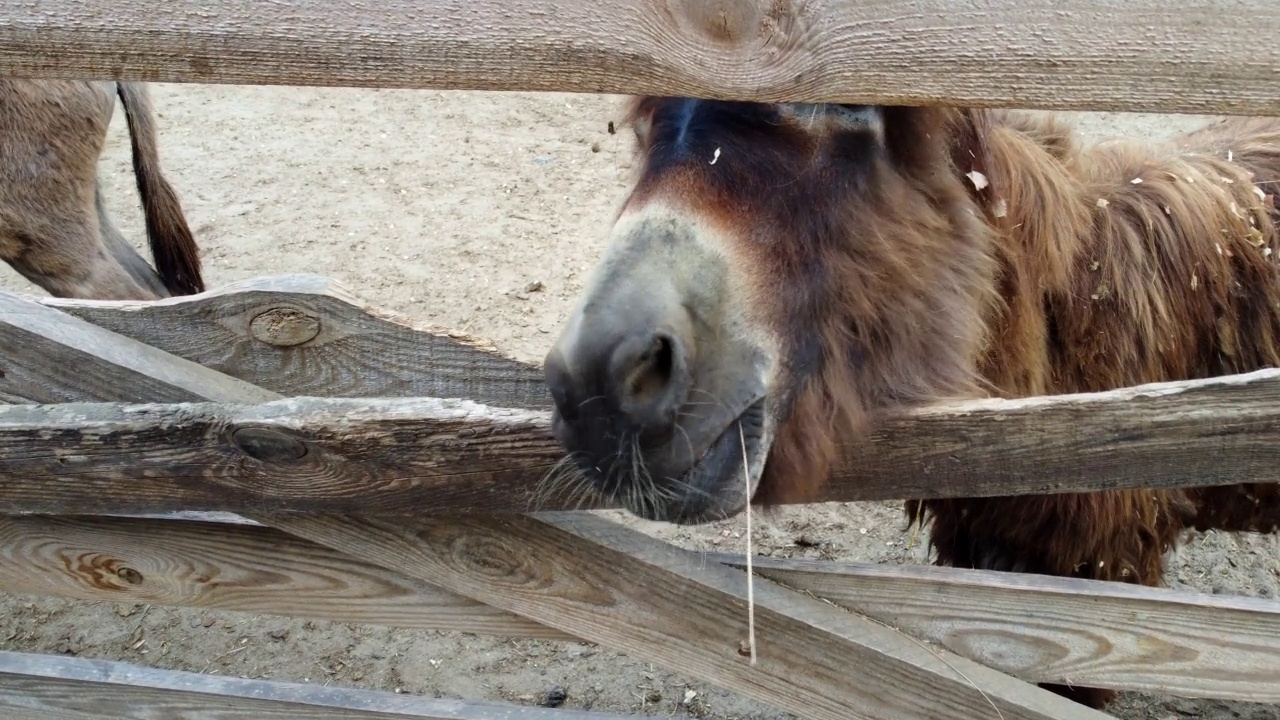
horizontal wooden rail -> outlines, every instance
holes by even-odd
[[[697,557],[687,551],[675,566],[628,556],[558,528],[525,519],[434,518],[428,527],[404,518],[392,522],[315,516],[269,515],[274,503],[262,502],[244,514],[250,519],[335,551],[316,564],[303,562],[300,580],[305,587],[330,580],[335,564],[355,573],[363,587],[347,595],[357,605],[388,582],[403,589],[438,587],[573,636],[600,642],[814,719],[884,716],[886,707],[902,718],[967,718],[988,707],[1005,717],[1050,720],[1082,717],[1071,702],[945,652],[922,653],[910,638],[787,590],[761,588],[761,640],[779,648],[795,636],[806,654],[791,653],[747,675],[737,654],[727,654],[726,633],[738,634],[732,623],[713,627],[705,618],[722,618],[740,605],[740,573],[722,567],[691,580],[686,569]],[[22,330],[24,340],[53,358],[70,353],[98,377],[114,368],[128,369],[116,386],[77,382],[74,393],[84,399],[163,396],[211,401],[233,397],[241,404],[284,402],[278,393],[230,377],[101,327],[81,333],[86,321],[43,307],[23,308],[20,301],[15,311],[29,314],[8,328]],[[281,451],[299,460],[311,454],[274,428],[233,428],[228,438],[257,457],[278,458]],[[142,571],[90,552],[95,582],[110,586],[146,583]],[[885,698],[875,689],[849,687],[844,670],[855,665],[870,677],[891,677],[918,689],[913,695]],[[27,362],[16,384],[27,393],[42,393],[69,384],[64,371]],[[49,553],[50,543],[23,531],[23,520],[14,520],[10,547]],[[610,540],[623,540],[648,557],[667,545],[616,527]],[[555,583],[521,587],[525,568],[553,572]],[[251,576],[255,568],[222,555],[228,572]],[[272,328],[287,337],[314,323],[288,321]],[[593,517],[575,527],[599,532],[615,525]],[[689,623],[691,600],[701,601],[702,619]],[[263,541],[262,528],[238,523],[227,526],[255,533]],[[66,404],[55,406],[71,412],[103,406]],[[801,661],[814,670],[797,679],[792,675]],[[149,354],[144,363],[130,359],[130,347]],[[43,581],[74,586],[76,582],[43,574]],[[675,591],[663,601],[653,591],[663,586]],[[149,558],[125,551],[150,572]],[[184,419],[157,432],[181,432]],[[196,559],[197,572],[216,569]],[[634,626],[620,633],[607,623]],[[598,578],[584,588],[581,576]],[[412,437],[386,438],[394,444]],[[20,687],[19,698],[34,694]],[[80,492],[92,494],[91,481]],[[929,700],[914,705],[915,695]],[[242,457],[231,465],[247,465]]]
[[[623,720],[637,715],[451,700],[320,685],[234,678],[190,672],[153,669],[120,662],[0,651],[0,711],[0,716],[33,720],[144,720],[161,717],[212,720],[219,718],[256,718],[278,720]]]
[[[1272,0],[1237,0],[1228,4],[1182,0],[917,0],[901,3],[842,0],[465,0],[352,2],[348,0],[167,0],[27,0],[0,8],[0,75],[190,82],[664,94],[736,99],[1043,107],[1049,109],[1254,114],[1280,114],[1275,79],[1280,73],[1280,5]]]
[[[256,404],[184,403],[134,405],[110,403],[0,406],[0,512],[85,513],[151,513],[183,510],[266,511],[419,515],[426,513],[510,513],[564,508],[563,496],[537,497],[538,483],[564,454],[550,433],[547,412],[489,407],[462,400],[291,398]],[[1280,369],[1206,380],[1155,384],[1102,393],[972,402],[938,406],[879,421],[869,442],[846,450],[849,459],[820,499],[843,501],[1059,493],[1115,488],[1208,486],[1242,482],[1280,482]]]
[[[753,562],[756,573],[873,618],[966,657],[1024,680],[1198,697],[1280,703],[1280,600],[1217,596],[1110,582],[941,567],[868,565],[757,557]],[[707,559],[744,569],[744,557],[714,552]]]

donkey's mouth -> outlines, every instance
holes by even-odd
[[[681,476],[666,478],[650,497],[630,499],[624,494],[624,506],[630,512],[646,519],[686,525],[699,524],[730,518],[745,509],[757,486],[768,450],[764,429],[765,399],[761,398],[752,403],[736,418],[727,425]]]

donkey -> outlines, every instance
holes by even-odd
[[[153,113],[146,85],[128,83],[0,79],[0,257],[33,283],[56,297],[113,300],[152,300],[173,295],[195,294],[204,290],[198,250],[175,191],[161,174]],[[118,93],[124,109],[131,140],[134,172],[143,207],[147,234],[156,269],[152,269],[117,231],[106,209],[97,168]]]
[[[1280,238],[1273,192],[1280,186],[1280,119],[1251,118],[1222,120],[1168,143],[1118,141],[1082,148],[1070,127],[1052,116],[1008,111],[825,104],[764,104],[644,96],[629,101],[628,118],[637,138],[637,180],[620,208],[602,261],[544,362],[556,436],[581,471],[576,480],[645,519],[696,524],[735,515],[750,502],[765,507],[809,500],[830,474],[840,447],[864,441],[880,416],[939,400],[1102,391],[1129,385],[1234,374],[1280,364],[1280,276],[1274,251]],[[1123,490],[1092,493],[909,502],[908,521],[926,524],[936,563],[956,566],[1161,585],[1165,556],[1188,527],[1273,533],[1280,524],[1280,485],[1247,484],[1200,490]],[[1095,689],[1048,687],[1079,702],[1101,708],[1115,693]]]

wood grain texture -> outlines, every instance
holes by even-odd
[[[1083,580],[922,566],[892,567],[756,557],[758,574],[863,614],[1024,680],[1261,702],[1280,702],[1280,601],[1217,596]],[[578,639],[563,632],[273,529],[243,523],[0,516],[0,590],[99,601],[144,603],[285,615],[335,621],[549,639]],[[713,553],[703,559],[742,568],[742,556]]]
[[[643,658],[812,720],[846,720],[890,717],[901,720],[986,717],[1087,719],[1108,717],[945,651],[930,649],[895,630],[765,580],[755,583],[757,662],[753,667],[739,650],[747,635],[745,574],[725,566],[704,563],[698,555],[589,514],[567,513],[503,518],[490,516],[435,518],[425,521],[303,515],[258,516],[260,521],[358,558],[394,565],[402,572],[599,644]]]
[[[770,685],[793,693],[782,702],[783,707],[804,709],[808,715],[816,717],[848,717],[849,708],[872,712],[910,702],[885,690],[889,685],[873,683],[850,690],[841,673],[832,671],[867,666],[881,669],[873,680],[900,679],[904,672],[925,692],[925,702],[913,708],[909,717],[972,717],[975,702],[992,703],[995,710],[1009,717],[1079,717],[1078,708],[1066,701],[978,665],[972,665],[967,673],[951,675],[943,672],[955,673],[956,663],[929,653],[903,661],[902,650],[911,641],[896,632],[834,611],[831,607],[798,595],[773,598],[765,590],[764,637],[783,645],[799,632],[802,642],[773,671]],[[725,596],[723,588],[708,586],[704,578],[690,579],[687,566],[693,555],[683,553],[683,576],[660,563],[656,565],[626,554],[635,548],[612,547],[607,550],[579,537],[524,517],[514,522],[535,529],[534,536],[545,542],[516,542],[522,552],[533,551],[542,562],[567,563],[568,573],[563,566],[559,575],[574,578],[578,556],[605,556],[602,562],[588,566],[588,573],[600,578],[622,579],[627,603],[607,603],[612,613],[601,614],[600,619],[614,620],[639,602],[641,619],[678,626],[682,619],[687,620],[685,604],[689,596],[688,587],[701,590],[691,597],[707,598],[707,608],[697,624],[706,625],[706,620],[725,614],[726,606],[741,606],[740,598]],[[14,558],[5,565],[18,569],[23,565],[18,558],[54,555],[67,568],[67,558],[75,558],[74,566],[86,566],[84,572],[95,586],[116,587],[124,586],[139,587],[146,585],[148,577],[194,577],[197,584],[205,582],[200,578],[219,572],[229,572],[241,579],[253,573],[252,564],[240,557],[234,564],[223,554],[217,567],[206,557],[151,554],[149,563],[142,561],[137,548],[130,548],[133,566],[119,559],[124,553],[120,547],[77,552],[68,542],[66,526],[33,532],[31,522],[67,522],[33,518],[13,519],[7,527],[19,529],[5,538]],[[39,447],[15,445],[13,454],[0,451],[0,458],[16,457],[25,451],[27,459],[41,460],[50,465],[71,466],[61,490],[92,497],[93,512],[105,511],[95,485],[100,474],[91,457],[102,452],[103,459],[113,457],[123,436],[97,416],[98,410],[124,411],[123,420],[130,413],[158,411],[189,411],[197,405],[155,405],[133,408],[111,405],[71,405],[47,407],[7,407],[8,419],[22,421],[21,413],[60,412],[65,422],[61,429],[44,427],[29,439],[57,438],[60,432],[71,432],[81,439],[92,437],[91,445],[73,453],[51,451],[41,459]],[[215,436],[217,430],[246,457],[239,457],[228,466],[250,466],[257,462],[296,464],[315,457],[308,443],[289,433],[297,429],[247,424],[236,426],[203,427],[196,416],[189,413],[170,418],[171,422],[159,431],[160,436],[182,436],[179,447]],[[374,569],[397,559],[394,554],[384,557],[375,549],[383,535],[413,527],[414,523],[401,521],[390,525],[374,526],[347,519],[288,516],[270,517],[264,515],[264,506],[258,505],[246,513],[250,519],[283,526],[292,533],[331,548],[350,547]],[[520,596],[508,594],[509,588],[500,583],[489,583],[495,567],[501,570],[502,557],[482,548],[474,568],[448,576],[451,584],[473,589],[462,594],[508,612],[516,612],[536,623],[546,615],[560,620],[582,608],[558,603],[554,595],[532,604],[535,614],[528,613],[529,602],[521,602],[518,609],[511,608],[511,600]],[[689,659],[685,632],[653,643],[638,642],[639,648],[665,665],[702,671],[702,676],[729,687],[741,689],[746,679],[732,657],[726,658],[716,651],[710,651],[710,659],[720,661],[707,664],[707,645],[695,647],[693,654],[694,668],[687,668]],[[26,709],[48,715],[52,706],[40,705],[42,698],[62,698],[87,695],[65,685],[42,695],[50,685],[20,677],[10,685],[12,701],[37,705]],[[789,672],[811,644],[805,634],[827,651],[818,664],[823,666],[824,672],[792,686]],[[134,709],[159,702],[176,714],[198,710],[194,704],[175,709],[185,701],[168,692],[153,696],[145,693],[142,702],[137,699],[138,687],[125,690],[132,695],[116,707]],[[376,579],[401,578],[399,573],[379,572],[344,572],[336,581],[343,586],[367,587],[371,576]],[[489,408],[459,401],[431,400],[456,419],[464,419],[472,411],[490,412]],[[211,381],[227,377],[189,362],[183,369],[183,381],[188,386],[203,379]],[[173,486],[174,475],[166,469],[155,474],[139,477],[138,487],[152,493],[166,482]],[[137,396],[149,392],[148,377],[137,378],[126,376],[121,386],[113,391]],[[503,527],[512,524],[502,518],[454,519],[454,530],[470,526]],[[230,392],[245,403],[263,397],[278,397],[278,393],[251,386],[247,388],[233,388]],[[308,573],[304,562],[301,582],[305,586],[315,583],[322,587],[334,581],[331,575],[317,571],[313,562]],[[594,639],[601,626],[570,622],[568,632],[562,623],[554,622],[550,626],[573,635],[582,636],[581,627],[596,628],[585,638]],[[646,604],[652,589],[669,586],[678,589],[655,608]],[[86,351],[85,361],[96,370],[109,369],[118,363]],[[273,532],[265,528],[240,523],[219,529],[245,534]],[[748,693],[775,704],[773,695],[756,682],[750,682]],[[4,495],[9,498],[19,476],[0,469],[0,478],[5,480]],[[417,589],[432,589],[430,575],[410,570],[404,574],[422,583]],[[646,553],[651,556],[663,548],[668,552],[683,552],[646,538],[640,544],[649,543]],[[710,572],[722,583],[732,583],[735,576],[729,567]],[[623,637],[618,647],[627,650],[638,646],[625,632],[635,627],[622,625]],[[69,584],[73,594],[77,583],[62,577],[62,584],[49,576],[47,567],[41,581],[55,585]],[[156,521],[99,519],[90,522],[101,524],[147,523]],[[617,535],[620,529],[608,531],[616,544],[619,537],[636,546],[636,538]],[[618,628],[602,627],[604,637],[619,640]],[[607,584],[592,586],[596,594],[607,594],[616,590]],[[77,341],[85,342],[83,335],[73,335],[67,344],[84,352],[86,348],[77,346]],[[259,411],[268,405],[232,406],[240,411]],[[503,411],[537,418],[546,414],[530,411]],[[559,556],[564,546],[578,550],[578,555]],[[88,386],[83,392],[90,398],[103,391]],[[221,491],[228,496],[237,494],[237,488],[224,486]],[[800,605],[801,615],[796,615],[796,600],[814,605],[808,608]],[[541,535],[560,533],[549,545]],[[470,437],[471,430],[464,430],[453,442]],[[645,572],[636,574],[618,556]],[[867,640],[867,629],[877,630],[882,633]],[[570,578],[571,589],[581,587],[579,580]],[[97,538],[89,547],[101,548],[102,538]],[[979,691],[973,684],[975,676],[985,690]],[[582,527],[602,531],[602,526],[588,524]],[[165,361],[174,356],[155,350]],[[54,543],[39,537],[60,536]],[[403,435],[398,441],[412,441],[415,437]],[[241,546],[238,554],[253,557]],[[302,555],[301,547],[295,543],[295,555]],[[353,593],[357,600],[365,596],[358,590]],[[859,662],[848,665],[848,654]],[[123,338],[120,344],[139,343]],[[832,622],[842,632],[831,632]],[[257,599],[273,596],[269,590]],[[785,610],[780,608],[779,600],[786,600]],[[111,699],[113,693],[98,693]],[[304,333],[309,331],[305,323],[301,326]],[[720,642],[717,647],[724,648],[728,643]],[[185,391],[199,395],[198,389]],[[393,435],[391,444],[399,444]],[[349,560],[345,569],[352,570]],[[321,716],[312,711],[309,716]]]
[[[1267,369],[1244,374],[1184,382],[1153,383],[1105,392],[941,404],[878,421],[865,444],[844,448],[845,461],[824,496],[825,500],[875,500],[1058,493],[1121,488],[1160,488],[1226,485],[1241,482],[1280,482],[1280,369]]]
[[[533,495],[538,477],[564,454],[547,435],[545,413],[491,408],[460,400],[425,399],[380,401],[292,398],[258,405],[174,404],[133,405],[81,404],[0,407],[0,512],[83,514],[221,510],[246,514],[271,511],[348,512],[405,515],[442,512],[522,512],[536,508]]]
[[[201,403],[133,405],[0,406],[0,512],[85,513],[151,513],[177,511],[282,511],[408,515],[468,513],[515,513],[568,508],[564,495],[537,496],[539,482],[564,453],[551,436],[546,412],[488,407],[462,400],[293,398],[252,405]],[[932,407],[879,421],[870,442],[846,449],[848,460],[820,499],[844,501],[1053,493],[1131,487],[1181,487],[1280,480],[1280,369],[1181,383],[1165,383],[1094,394],[972,402]]]
[[[147,668],[119,662],[0,651],[0,708],[4,717],[70,720],[224,720],[251,718],[266,720],[324,720],[333,719],[374,720],[619,720],[638,717],[631,715],[472,702],[308,684],[246,679]]]
[[[546,442],[529,449],[530,426],[545,426],[545,413],[517,410],[494,410],[466,401],[426,399],[452,421],[452,429],[431,438],[417,436],[424,426],[415,420],[390,435],[368,436],[347,447],[353,455],[339,456],[317,444],[311,448],[285,427],[200,416],[200,409],[173,401],[206,399],[250,403],[282,399],[281,395],[183,359],[17,296],[6,295],[13,317],[56,339],[38,347],[62,353],[76,362],[69,381],[61,384],[62,404],[44,406],[4,405],[7,420],[32,419],[50,411],[60,416],[61,428],[48,435],[41,429],[7,446],[0,439],[0,512],[39,512],[43,502],[27,503],[22,488],[34,489],[31,478],[23,478],[17,469],[30,463],[42,464],[54,479],[39,491],[48,498],[77,497],[70,512],[88,514],[220,510],[216,506],[228,501],[240,510],[291,509],[295,498],[314,497],[313,509],[338,509],[409,513],[425,512],[439,503],[482,511],[491,506],[519,512],[532,507],[532,485],[509,482],[521,474],[508,471],[505,461],[545,453],[548,468],[563,452]],[[134,408],[114,406],[125,417],[137,419],[153,411],[174,414],[145,433],[152,442],[173,443],[171,449],[194,464],[144,469],[126,481],[117,462],[131,453],[116,442],[123,439],[98,412],[111,406],[71,402],[122,399],[139,402],[159,395],[172,404]],[[459,478],[452,472],[442,485],[431,477],[451,452],[476,432],[468,417],[490,418],[495,413],[507,419],[484,431],[501,444],[502,434],[515,436],[506,451],[493,453],[488,466],[493,472]],[[423,481],[399,477],[384,485],[377,461],[385,453],[397,454],[396,445],[421,444],[442,448],[445,453],[427,461]],[[53,447],[37,437],[87,440],[79,451]],[[279,477],[261,471],[283,460],[292,468]],[[355,414],[338,424],[361,423],[359,407],[368,401],[350,401]],[[153,507],[142,508],[128,498],[141,493]],[[220,447],[231,452],[216,460],[205,451]],[[235,412],[253,412],[258,405],[231,405]],[[70,368],[53,366],[47,372],[59,377]],[[352,471],[365,477],[351,487]],[[406,408],[419,410],[421,401],[413,400]],[[33,373],[42,365],[32,356]],[[306,399],[298,401],[305,417]],[[0,382],[3,391],[10,372]]]
[[[753,568],[760,575],[876,619],[970,659],[1027,681],[1049,682],[1196,697],[1280,703],[1280,600],[1220,596],[1107,582],[939,567],[868,565],[754,557]],[[743,557],[717,553],[706,559],[746,569]]]
[[[0,390],[0,396],[12,403],[57,403],[93,400],[176,402],[204,399],[228,402],[256,402],[274,397],[229,376],[205,372],[200,366],[24,298],[16,294],[0,291]]]
[[[847,0],[557,0],[470,0],[353,2],[349,0],[172,0],[161,5],[143,0],[32,0],[7,4],[0,19],[0,75],[188,82],[631,93],[696,96],[729,99],[1039,107],[1053,109],[1207,113],[1280,113],[1274,78],[1280,73],[1280,6],[1271,0],[1236,0],[1229,5],[1155,0],[916,0],[900,3]]]
[[[367,304],[334,280],[314,275],[286,275],[251,279],[198,294],[144,303],[38,298],[41,303],[195,363],[288,396],[357,397],[420,396],[469,399],[484,404],[508,407],[550,409],[551,403],[541,369],[503,355],[485,340],[419,322]]]
[[[266,527],[238,524],[110,518],[60,518],[40,516],[0,516],[0,591],[97,601],[139,603],[238,611],[354,623],[520,637],[576,640],[572,636],[389,570]]]

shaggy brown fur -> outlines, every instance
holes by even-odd
[[[678,181],[696,193],[697,207],[737,238],[777,236],[787,242],[735,244],[737,272],[752,274],[775,331],[784,337],[794,383],[789,413],[774,442],[755,502],[766,505],[809,500],[830,471],[840,445],[856,440],[879,412],[957,396],[997,395],[1010,397],[1105,390],[1144,383],[1202,378],[1280,365],[1280,287],[1275,250],[1280,244],[1274,194],[1280,187],[1280,119],[1228,119],[1169,143],[1118,141],[1081,149],[1069,128],[1053,118],[1017,112],[884,108],[884,148],[787,127],[761,127],[758,137],[735,126],[716,135],[725,156],[746,155],[738,164]],[[1186,528],[1271,532],[1280,528],[1280,486],[1267,484],[1185,491],[1130,490],[1084,494],[909,502],[908,516],[926,525],[939,564],[1160,585],[1165,555]],[[641,202],[676,181],[656,171],[663,149],[640,143],[646,170],[629,203]],[[641,98],[631,105],[631,121],[653,124],[670,99]],[[867,155],[843,166],[844,175],[813,169],[815,152]],[[1055,687],[1056,691],[1098,707],[1111,693]],[[776,178],[796,178],[786,197],[804,198],[802,206],[778,193]],[[979,170],[990,184],[980,188],[965,174]]]
[[[152,108],[144,84],[0,79],[0,257],[25,277],[55,296],[94,299],[145,300],[204,291],[198,250],[174,190],[160,172]],[[96,169],[118,93],[130,131],[134,172],[144,212],[148,238],[158,275],[117,232],[105,208]]]
[[[988,208],[1003,199],[1010,211],[997,221],[1005,311],[988,318],[993,339],[980,367],[1004,396],[1098,391],[1148,382],[1209,377],[1280,365],[1280,287],[1277,283],[1277,216],[1273,194],[1280,184],[1280,120],[1227,120],[1166,146],[1119,141],[1081,151],[1066,127],[1047,119],[1001,114],[987,136],[991,169]],[[939,563],[1159,585],[1164,581],[1164,554],[1175,546],[1184,528],[1274,532],[1280,524],[1280,485],[1264,484],[1181,491],[1129,491],[1053,496],[923,502]],[[1095,706],[1112,694],[1083,688],[1063,693]]]

